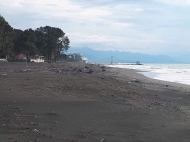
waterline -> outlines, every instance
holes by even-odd
[[[190,64],[153,64],[135,65],[127,65],[121,64],[123,65],[118,64],[116,65],[107,65],[111,67],[122,68],[132,69],[139,70],[139,72],[137,73],[143,74],[143,75],[154,79],[166,81],[179,83],[183,84],[190,85]]]

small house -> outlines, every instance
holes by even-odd
[[[30,58],[30,62],[35,62],[39,63],[40,62],[44,62],[44,56],[40,56],[36,55],[34,58]]]
[[[26,60],[26,56],[23,54],[19,54],[15,56],[15,59],[18,60]]]

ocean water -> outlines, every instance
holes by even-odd
[[[190,85],[190,64],[152,64],[136,65],[118,64],[112,64],[114,65],[109,65],[107,66],[121,68],[134,69],[139,70],[139,73],[144,75],[150,78],[172,82],[180,83],[183,84]]]

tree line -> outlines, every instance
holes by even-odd
[[[15,55],[22,53],[26,55],[29,59],[29,57],[33,57],[36,55],[44,56],[46,60],[58,60],[60,55],[60,51],[67,51],[69,48],[70,40],[60,28],[53,27],[47,26],[38,28],[34,30],[30,28],[26,30],[23,31],[19,29],[15,29],[11,27],[7,21],[0,15],[0,58],[7,58],[10,60],[14,60]]]

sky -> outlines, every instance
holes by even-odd
[[[114,50],[136,52],[156,55],[160,54],[171,55],[181,55],[190,52],[190,0],[34,0],[30,1],[22,0],[0,0],[0,15],[4,17],[5,19],[13,28],[25,30],[30,28],[35,29],[45,25],[61,28],[69,38],[71,47],[89,47],[93,49],[104,50]]]

